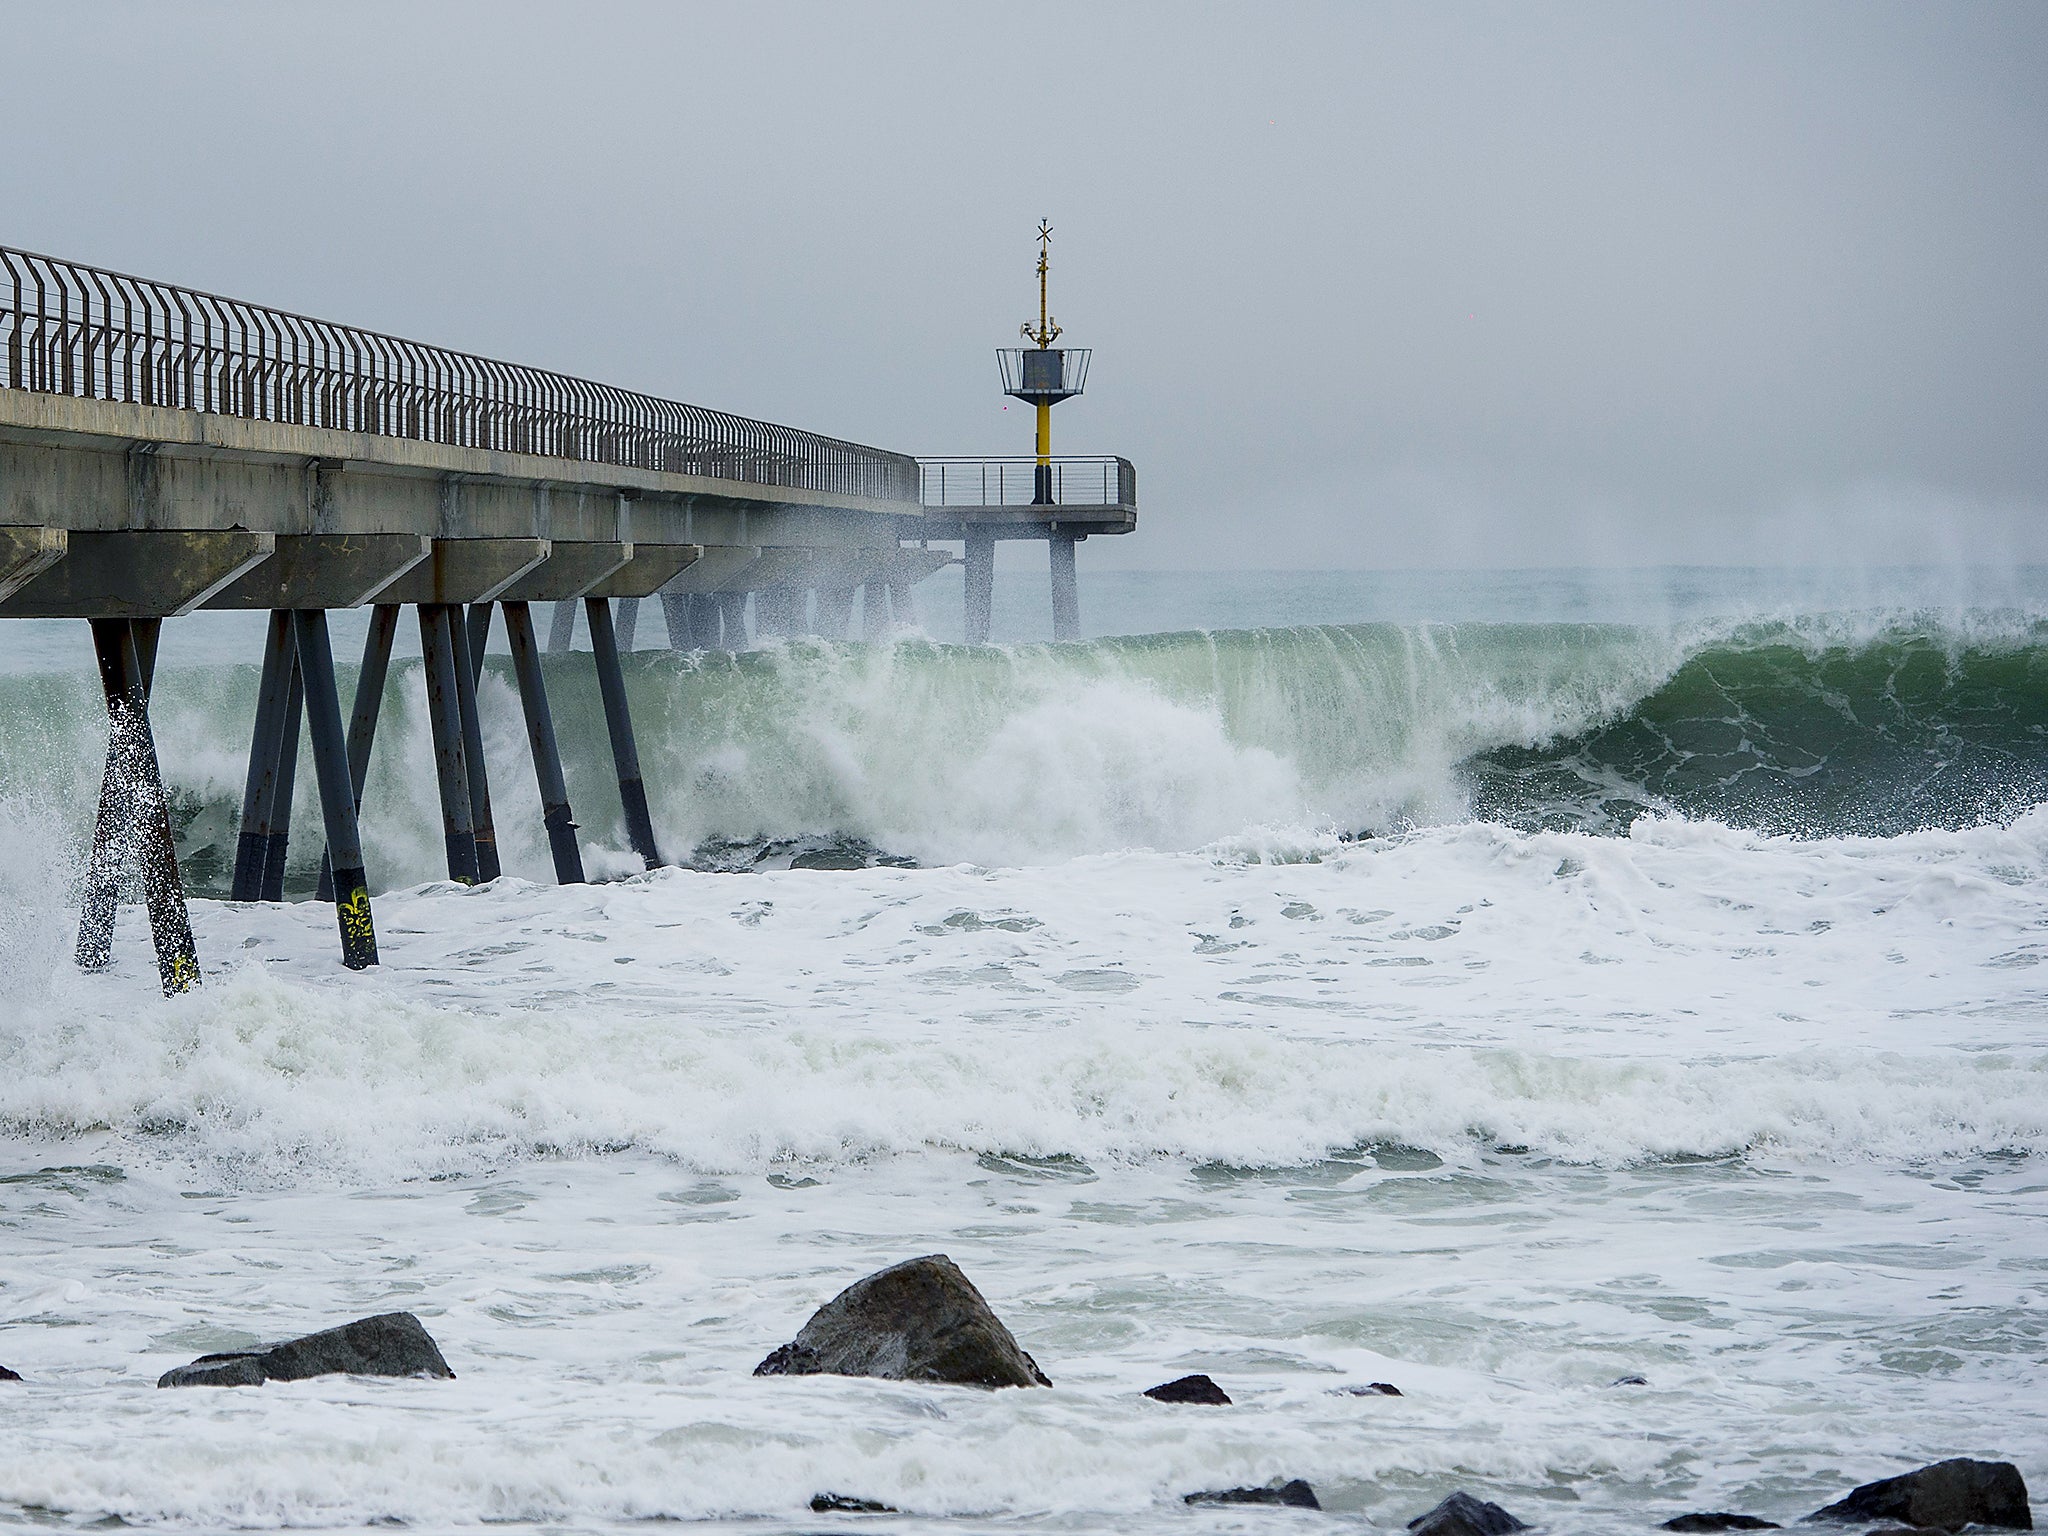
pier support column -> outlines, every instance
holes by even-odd
[[[502,872],[497,848],[477,702],[476,687],[481,668],[471,651],[470,630],[459,605],[450,605],[448,626],[455,654],[457,690],[464,762],[469,789],[472,833],[476,850],[479,881],[487,882],[497,879]]]
[[[80,923],[75,959],[81,969],[92,971],[104,968],[111,961],[111,945],[116,919],[123,848],[132,837],[130,789],[122,741],[110,731],[92,850],[82,891]],[[153,689],[153,677],[161,620],[137,621],[136,642],[144,696]]]
[[[619,598],[615,626],[615,637],[620,650],[628,652],[636,649],[637,623],[640,605],[640,598]]]
[[[360,970],[379,963],[356,812],[356,796],[338,698],[325,610],[295,610],[290,618],[304,686],[304,701],[332,873],[343,962],[348,969]]]
[[[618,780],[629,842],[649,870],[661,867],[644,786],[609,606],[604,598],[585,599],[597,673]]]
[[[965,532],[965,641],[972,646],[989,643],[992,611],[994,539],[990,530],[970,528]]]
[[[920,622],[912,583],[905,581],[888,583],[887,596],[890,628],[896,632],[918,628]]]
[[[816,590],[816,631],[819,636],[829,640],[842,641],[848,638],[857,587],[821,587]]]
[[[570,806],[528,605],[523,602],[507,602],[504,606],[505,621],[543,809],[544,824],[559,884],[586,882]]]
[[[467,611],[466,629],[472,680],[479,683],[482,675],[492,621],[494,604],[489,601],[470,604]]]
[[[235,863],[231,879],[231,900],[249,901],[261,900],[268,850],[270,812],[274,799],[287,697],[296,655],[289,613],[277,609],[271,613],[259,685]]]
[[[90,622],[110,720],[109,772],[104,783],[76,955],[82,969],[101,969],[109,962],[122,855],[129,850],[138,855],[160,979],[165,995],[175,995],[198,985],[200,975],[147,707],[160,620],[95,619]]]
[[[295,641],[290,651],[289,674],[279,740],[272,797],[265,814],[265,853],[260,899],[271,902],[283,902],[291,816],[295,799],[296,769],[304,707],[304,679]]]
[[[1049,538],[1049,554],[1053,631],[1053,640],[1060,641],[1079,639],[1080,627],[1076,558],[1077,536],[1055,530]]]
[[[558,601],[552,604],[547,648],[549,654],[567,654],[572,648],[577,602],[572,598]]]
[[[748,649],[748,638],[746,614],[746,594],[738,592],[726,592],[716,594],[721,633],[720,646],[731,653]]]
[[[759,589],[754,593],[756,637],[777,636],[789,638],[797,636],[803,628],[804,589],[784,584]]]
[[[661,593],[660,598],[669,647],[677,652],[689,652],[699,648],[695,613],[696,599],[688,593]]]
[[[347,749],[353,804],[358,821],[359,837],[362,799],[388,673],[388,666],[400,613],[398,605],[378,605],[373,608],[349,723]],[[323,854],[322,869],[316,895],[320,901],[333,901],[332,848]]]
[[[431,723],[449,877],[461,884],[477,884],[479,873],[469,796],[469,780],[465,762],[450,609],[444,605],[420,604],[417,609],[422,645],[429,718]]]

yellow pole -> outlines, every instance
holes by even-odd
[[[1051,403],[1041,400],[1037,404],[1036,446],[1037,462],[1040,466],[1049,466],[1051,458],[1050,427]]]

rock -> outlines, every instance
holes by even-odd
[[[1353,1384],[1332,1390],[1337,1395],[1347,1395],[1361,1397],[1378,1395],[1389,1396],[1404,1396],[1403,1392],[1393,1384],[1385,1382],[1375,1382],[1362,1385]]]
[[[175,1368],[158,1379],[159,1388],[205,1386],[222,1387],[261,1386],[267,1379],[256,1353],[244,1354],[215,1354],[203,1356],[188,1366]]]
[[[18,1382],[23,1379],[19,1374],[8,1368],[0,1365],[0,1382],[9,1381]]]
[[[1461,1490],[1450,1495],[1431,1510],[1409,1522],[1407,1528],[1419,1536],[1502,1536],[1527,1529],[1526,1525],[1497,1504],[1477,1499]]]
[[[1847,1497],[1804,1518],[1810,1521],[1882,1521],[1954,1532],[1971,1523],[2029,1531],[2032,1527],[2030,1504],[2023,1478],[2013,1463],[1955,1458],[1855,1488]]]
[[[809,1506],[812,1511],[818,1513],[838,1512],[857,1513],[899,1513],[896,1509],[878,1501],[836,1494],[822,1493],[813,1496]]]
[[[1215,1405],[1232,1405],[1232,1400],[1207,1374],[1193,1374],[1146,1390],[1143,1394],[1147,1398],[1166,1403]]]
[[[1733,1530],[1780,1529],[1779,1523],[1741,1514],[1724,1512],[1686,1513],[1662,1523],[1659,1528],[1676,1532],[1719,1532]]]
[[[190,1365],[167,1372],[158,1382],[159,1387],[206,1386],[256,1386],[268,1381],[300,1380],[327,1374],[352,1374],[394,1377],[421,1376],[452,1379],[454,1375],[428,1332],[412,1313],[399,1312],[363,1319],[259,1350],[204,1355]]]
[[[1277,1480],[1263,1487],[1245,1487],[1192,1493],[1184,1496],[1184,1503],[1191,1505],[1264,1505],[1294,1507],[1319,1510],[1321,1506],[1311,1485],[1301,1478],[1283,1481]]]
[[[1637,1386],[1646,1386],[1650,1384],[1644,1376],[1631,1374],[1618,1378],[1609,1384],[1612,1387]]]
[[[794,1341],[775,1350],[754,1369],[755,1376],[831,1374],[979,1386],[986,1388],[1052,1385],[964,1275],[944,1254],[899,1263],[856,1282],[815,1312]]]

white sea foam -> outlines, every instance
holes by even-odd
[[[216,980],[194,999],[150,1000],[146,956],[130,949],[117,1006],[75,981],[0,1038],[0,1119],[26,1132],[118,1136],[131,1156],[191,1157],[221,1170],[379,1179],[468,1170],[551,1151],[641,1146],[700,1170],[737,1171],[937,1149],[1290,1165],[1361,1143],[1406,1143],[1445,1155],[1502,1142],[1591,1163],[1762,1150],[1793,1157],[1910,1159],[2041,1148],[2048,1137],[2047,944],[2048,811],[2010,826],[1887,840],[1789,841],[1688,823],[1642,823],[1628,840],[1464,826],[1349,848],[1325,844],[1313,863],[1249,862],[1240,842],[1211,855],[1110,855],[1047,868],[657,876],[606,888],[426,888],[381,902],[386,967],[366,978],[336,972],[327,908],[202,906],[199,932]]]
[[[826,1490],[898,1505],[890,1529],[1148,1533],[1293,1524],[1281,1511],[1190,1512],[1186,1491],[1307,1476],[1337,1519],[1396,1526],[1460,1485],[1551,1526],[1618,1536],[1689,1507],[1797,1518],[1857,1482],[1950,1454],[2004,1456],[2048,1480],[2048,1412],[2033,1389],[2045,1308],[2037,1212],[2048,1136],[2048,807],[1993,824],[1888,837],[1773,837],[1699,818],[1642,817],[1624,837],[1525,831],[1463,819],[1454,769],[1475,747],[1540,740],[1624,713],[1705,643],[1679,631],[1518,634],[1467,625],[993,652],[803,646],[693,671],[653,658],[634,679],[664,833],[852,831],[941,867],[716,876],[673,871],[592,887],[412,885],[377,898],[382,968],[342,971],[329,907],[194,903],[206,986],[167,1003],[131,908],[109,974],[71,971],[65,822],[96,782],[90,733],[0,745],[61,768],[0,812],[0,1359],[30,1379],[0,1391],[0,1524],[121,1520],[180,1528],[532,1525],[612,1530],[653,1516],[815,1531],[807,1499]],[[1059,1384],[1047,1394],[748,1376],[835,1289],[881,1264],[931,1250],[958,1258]],[[236,1393],[153,1391],[156,1374],[197,1354],[401,1306],[422,1314],[461,1375],[452,1384],[324,1380]],[[159,729],[183,787],[233,798],[247,677],[167,683]],[[380,737],[371,852],[397,880],[423,876],[439,841],[413,704]],[[560,711],[583,805],[604,804],[600,724],[565,686]],[[499,811],[517,869],[543,872],[529,782],[504,773]],[[1238,1408],[1165,1408],[1136,1392],[1189,1369],[1215,1374]],[[494,678],[484,694],[497,763],[521,761],[512,698]],[[1414,829],[1352,843],[1339,835],[1399,811]],[[1379,1379],[1404,1398],[1330,1396],[1329,1387]],[[591,866],[627,871],[596,829]]]

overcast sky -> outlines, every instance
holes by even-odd
[[[2048,559],[2048,4],[1503,5],[883,4],[104,4],[0,3],[8,54],[0,241],[921,453],[1029,452],[1029,415],[999,394],[992,355],[1035,310],[1034,226],[1054,221],[1053,309],[1072,344],[1096,348],[1089,394],[1056,410],[1057,450],[1122,453],[1139,465],[1143,526],[1135,539],[1090,542],[1089,563],[1134,567],[1751,563],[1809,559]]]

